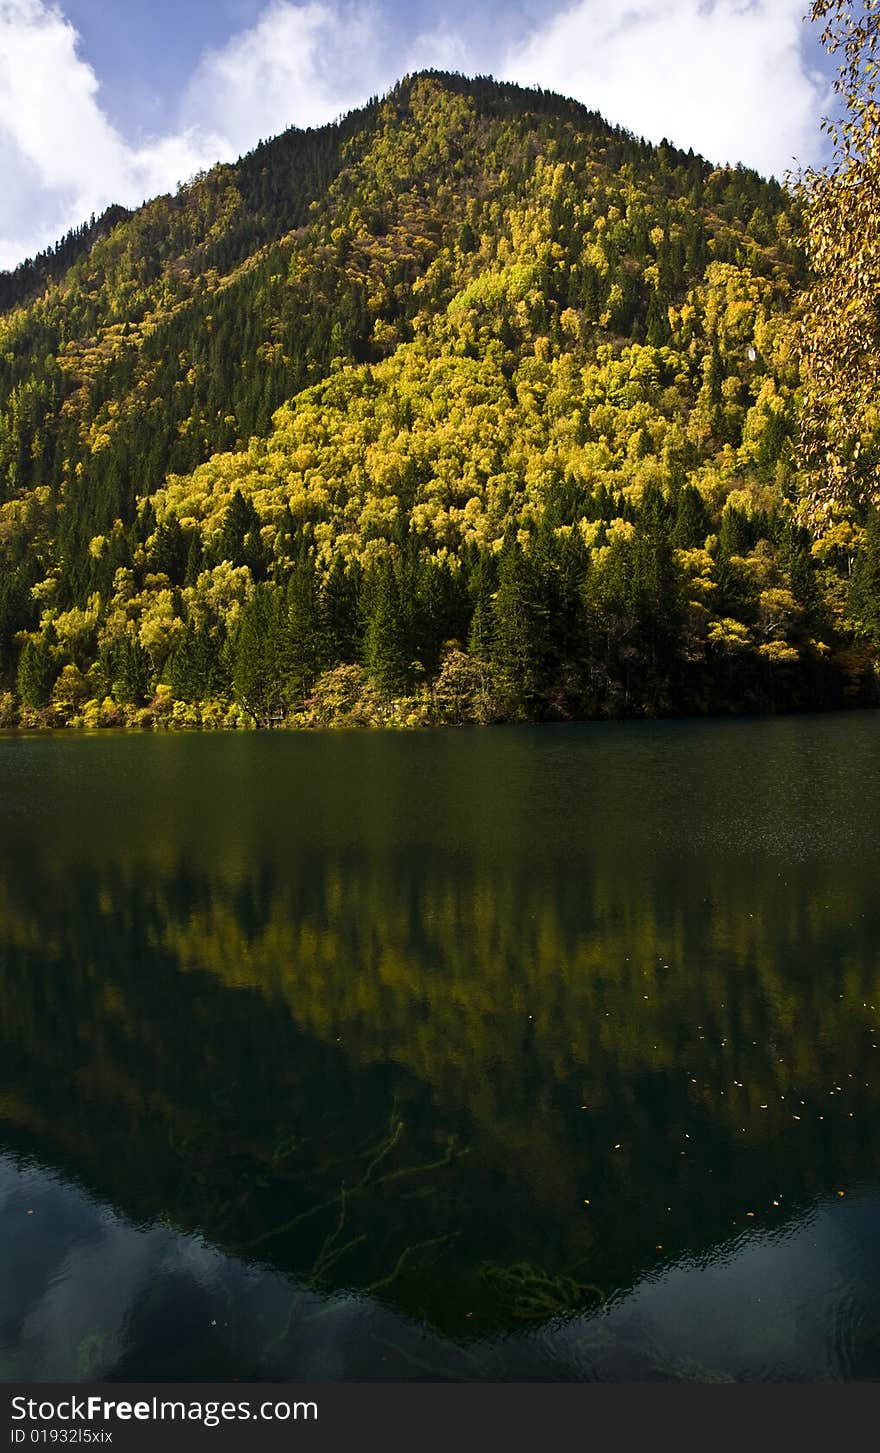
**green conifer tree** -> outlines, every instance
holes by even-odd
[[[303,550],[295,565],[286,590],[287,622],[287,686],[290,698],[295,705],[300,706],[310,691],[325,662],[325,646],[323,636],[320,596],[314,558],[310,551]]]
[[[112,654],[112,684],[113,694],[118,703],[142,706],[150,692],[152,672],[150,657],[135,635],[127,635],[115,648]]]
[[[243,608],[232,648],[232,682],[236,701],[261,725],[266,725],[278,714],[283,714],[288,704],[287,676],[289,667],[289,650],[287,616],[284,592],[268,584],[257,585],[250,599]]]
[[[374,573],[369,585],[369,601],[365,640],[365,663],[372,679],[380,691],[389,698],[401,693],[406,689],[410,675],[410,664],[407,635],[402,617],[401,602],[394,570],[390,561],[385,561]]]
[[[546,600],[542,598],[536,561],[525,553],[519,541],[512,535],[505,540],[499,560],[498,585],[493,604],[494,627],[492,641],[492,660],[497,670],[499,681],[511,698],[511,708],[515,715],[529,714],[535,707],[542,682],[542,660],[545,648],[549,611]]]
[[[25,706],[38,709],[48,706],[58,667],[52,651],[50,633],[45,630],[38,638],[27,640],[20,656],[17,675],[17,688],[20,699]]]

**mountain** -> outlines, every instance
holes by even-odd
[[[817,542],[798,524],[796,307],[805,276],[796,206],[783,188],[742,168],[721,168],[665,144],[654,148],[562,97],[481,78],[424,72],[330,127],[288,133],[129,214],[117,208],[0,283],[0,725],[230,725],[285,717],[302,724],[452,722],[812,708],[876,701],[880,692],[880,526],[868,516],[839,517]]]

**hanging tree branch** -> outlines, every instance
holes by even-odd
[[[828,168],[806,170],[798,186],[805,207],[806,241],[814,279],[807,292],[801,326],[801,364],[804,394],[801,460],[808,479],[808,509],[814,523],[820,527],[837,505],[880,503],[878,464],[880,429],[877,376],[880,357],[880,110],[876,95],[880,38],[880,0],[813,0],[810,18],[825,25],[821,40],[830,54],[841,57],[835,89],[842,104],[840,117],[822,122],[834,152]]]

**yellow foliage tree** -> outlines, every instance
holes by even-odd
[[[826,520],[835,503],[880,502],[876,449],[880,413],[878,409],[877,364],[880,347],[880,114],[876,92],[880,30],[880,0],[813,0],[811,16],[824,24],[823,41],[830,53],[842,56],[835,88],[843,104],[843,119],[822,123],[835,149],[831,167],[807,171],[801,179],[801,195],[805,205],[807,245],[814,278],[806,297],[801,333],[801,356],[804,392],[802,459],[811,477],[809,508],[815,522]]]

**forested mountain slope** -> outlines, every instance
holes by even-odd
[[[432,73],[405,80],[386,98],[321,131],[292,131],[129,215],[120,210],[0,284],[0,724],[223,724],[282,717],[307,723],[536,719],[831,706],[878,699],[880,639],[880,528],[871,516],[842,512],[818,541],[796,522],[797,369],[792,318],[804,280],[795,209],[785,190],[745,169],[717,169],[692,154],[639,142],[571,101],[493,81]]]

